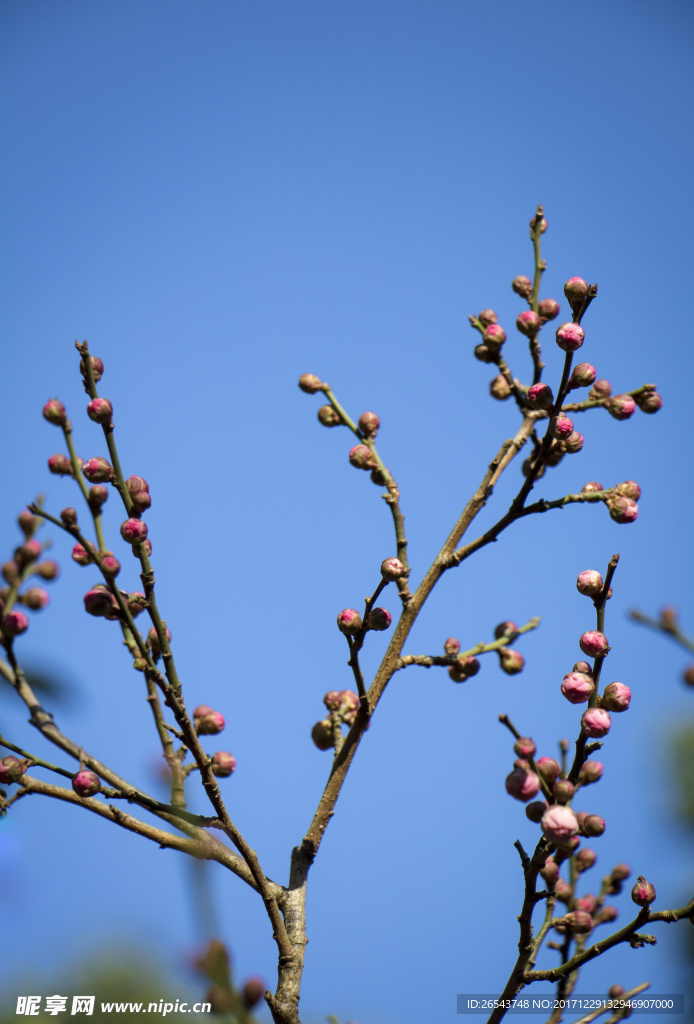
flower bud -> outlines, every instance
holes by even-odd
[[[210,708],[206,705],[200,705],[194,709],[193,716],[195,729],[198,735],[214,735],[223,731],[225,724],[224,716],[220,713]]]
[[[444,643],[444,650],[446,654],[450,656],[457,655],[460,650],[460,641],[453,637],[449,637]]]
[[[370,630],[383,631],[389,628],[392,618],[389,612],[385,609],[381,607],[375,607],[370,611],[368,618],[368,626]]]
[[[90,614],[97,617],[104,617],[112,614],[117,606],[111,592],[100,587],[95,587],[84,596],[85,610]]]
[[[685,670],[682,677],[684,682],[687,686],[694,687],[694,664],[690,664]]]
[[[592,400],[602,400],[607,399],[612,395],[612,390],[610,382],[604,379],[597,379],[594,383],[588,397]]]
[[[544,801],[534,801],[526,805],[525,813],[527,818],[534,823],[539,823],[547,807],[547,803]]]
[[[87,411],[89,418],[95,422],[104,425],[110,424],[113,412],[112,404],[109,400],[102,398],[95,398],[88,404]]]
[[[501,647],[498,651],[500,667],[505,674],[513,675],[521,672],[524,668],[525,660],[521,653],[509,647]]]
[[[44,609],[49,604],[50,600],[48,593],[44,589],[37,587],[32,587],[23,594],[21,598],[23,604],[30,609],[35,611]]]
[[[559,901],[567,905],[573,900],[573,889],[571,885],[567,883],[564,879],[558,878],[555,885],[555,890]]]
[[[518,626],[513,620],[507,620],[500,623],[495,627],[494,634],[496,641],[506,636],[512,636],[518,633]]]
[[[557,328],[556,335],[556,343],[564,352],[574,352],[582,346],[584,339],[584,332],[580,325],[572,323],[564,323]]]
[[[61,520],[66,527],[73,527],[77,525],[78,518],[76,510],[71,507],[66,507],[60,514]]]
[[[231,753],[224,751],[219,751],[214,754],[211,759],[211,769],[213,774],[217,777],[223,778],[228,777],[235,771],[236,765],[236,760]]]
[[[587,362],[578,364],[573,370],[568,383],[569,390],[590,386],[594,383],[596,376],[596,368]]]
[[[362,618],[357,610],[350,608],[346,608],[341,611],[337,617],[337,621],[338,629],[346,635],[355,635],[362,629]]]
[[[150,494],[146,491],[143,490],[132,496],[132,505],[133,511],[139,514],[145,512],[149,507],[150,509],[152,503]]]
[[[491,397],[501,401],[508,399],[511,395],[511,389],[503,375],[499,374],[490,382],[489,389]]]
[[[522,462],[522,473],[527,478],[534,469],[536,464],[533,458],[529,457]],[[539,480],[545,473],[545,467],[543,464],[535,476],[535,480]]]
[[[90,360],[94,382],[98,383],[103,375],[104,369],[104,365],[100,357],[90,356]],[[87,380],[87,368],[83,357],[80,362],[80,371],[84,379]]]
[[[72,550],[72,559],[78,564],[84,566],[88,565],[91,561],[91,558],[87,550],[80,543],[76,543]]]
[[[375,438],[380,427],[380,419],[377,414],[367,411],[360,416],[358,423],[359,428],[366,437]]]
[[[521,333],[529,337],[535,337],[543,324],[538,313],[528,310],[521,313],[516,320],[516,327]]]
[[[605,822],[603,818],[594,814],[585,814],[580,821],[580,826],[582,834],[589,837],[597,837],[603,834],[605,830]]]
[[[574,429],[573,422],[566,416],[560,415],[550,419],[549,430],[550,435],[556,439],[561,441],[565,440],[573,433]]]
[[[386,477],[382,471],[377,467],[374,470],[373,468],[370,474],[372,482],[378,486],[386,486],[388,481]]]
[[[257,1004],[263,996],[266,987],[263,979],[257,976],[253,976],[246,981],[243,988],[243,997],[248,1007],[250,1008]]]
[[[485,328],[492,324],[497,324],[497,314],[491,309],[486,309],[481,311],[477,318],[479,321]]]
[[[531,386],[528,391],[526,397],[528,402],[533,408],[547,410],[553,405],[554,399],[552,389],[546,383],[539,383]]]
[[[595,570],[585,570],[578,575],[576,585],[579,592],[584,595],[594,597],[601,593],[603,586],[603,582],[601,574]]]
[[[18,525],[27,538],[33,534],[37,528],[40,522],[40,518],[32,514],[28,509],[24,509],[18,516]]]
[[[582,673],[591,677],[591,679],[593,675],[593,671],[591,667],[588,662],[584,661],[578,661],[573,665],[572,671]]]
[[[610,923],[617,919],[618,915],[618,909],[611,905],[605,905],[600,910],[595,920],[596,924]],[[609,992],[610,998],[619,998],[624,992],[623,986],[615,985],[610,988]]]
[[[542,817],[541,824],[544,835],[549,841],[559,845],[565,844],[578,833],[578,824],[575,813],[567,806],[554,805],[549,807]]]
[[[57,475],[72,475],[73,473],[72,467],[69,459],[64,454],[58,453],[48,458],[48,468],[51,473]]]
[[[12,637],[20,635],[26,631],[28,627],[28,618],[23,612],[13,609],[2,618],[1,625],[2,633],[7,637]]]
[[[596,783],[603,776],[604,767],[599,761],[589,760],[585,762],[580,771],[578,780],[582,785],[586,785]]]
[[[125,481],[126,488],[131,497],[133,497],[137,494],[143,492],[149,492],[149,486],[146,480],[139,476],[133,475]]]
[[[52,560],[47,560],[35,566],[33,570],[33,575],[36,575],[48,581],[57,578],[60,572],[58,564]]]
[[[65,406],[57,398],[49,400],[43,408],[43,415],[46,420],[54,425],[63,426],[67,425],[67,418]]]
[[[597,859],[597,855],[594,850],[586,847],[580,850],[576,855],[575,862],[579,873],[587,870],[594,866]]]
[[[359,706],[359,698],[356,692],[349,690],[344,690],[339,692],[340,701],[339,712],[345,723],[350,726],[354,723]]]
[[[548,856],[545,862],[539,873],[550,886],[554,886],[559,878],[559,867],[554,860],[553,856]],[[529,807],[533,806],[532,804],[527,806]],[[526,814],[528,809],[526,808]]]
[[[153,626],[148,633],[148,640],[155,662],[158,661],[161,656],[161,647],[157,633],[155,628]],[[167,641],[171,641],[172,636],[171,632],[167,627],[166,632]],[[212,713],[212,709],[208,710]]]
[[[512,288],[515,293],[526,299],[529,299],[532,293],[533,287],[532,281],[525,275],[519,275],[512,281]]]
[[[128,543],[132,545],[143,542],[147,536],[148,530],[146,523],[138,519],[131,518],[125,521],[121,526],[120,532],[123,539]]]
[[[610,649],[607,639],[604,634],[598,631],[587,631],[580,637],[579,644],[583,653],[590,657],[594,658],[606,655]]]
[[[533,798],[538,792],[540,788],[540,780],[536,773],[521,767],[517,767],[507,776],[505,784],[507,793],[516,799],[523,802],[527,802]]]
[[[299,388],[306,393],[312,394],[315,393],[321,389],[322,383],[319,378],[314,375],[309,373],[304,373],[299,379]]]
[[[93,485],[89,491],[89,496],[88,500],[90,507],[93,511],[98,511],[108,498],[108,489],[102,485]]]
[[[0,760],[0,784],[10,785],[18,781],[32,763],[29,759],[20,759],[12,755],[8,755]]]
[[[663,400],[661,396],[656,391],[650,391],[633,397],[642,412],[649,414],[653,414],[657,412],[662,408]]]
[[[631,697],[631,692],[629,687],[619,682],[611,682],[605,689],[602,696],[602,707],[612,712],[620,712],[625,711],[629,708]]]
[[[147,606],[147,602],[144,594],[140,592],[132,592],[125,595],[126,604],[131,614],[135,619]]]
[[[82,768],[72,777],[72,787],[75,793],[79,796],[85,798],[92,796],[101,791],[101,781],[98,775],[93,771]]]
[[[643,877],[645,876],[639,876],[631,891],[631,898],[634,903],[642,907],[647,907],[656,899],[656,892],[654,886]]]
[[[617,420],[625,420],[631,417],[635,411],[636,405],[633,398],[626,394],[614,395],[607,401],[606,406],[609,413]]]
[[[319,420],[325,427],[334,427],[341,424],[342,420],[338,412],[330,405],[325,405],[320,407],[317,414]]]
[[[364,470],[370,470],[375,467],[375,463],[373,455],[370,449],[365,445],[357,445],[352,448],[349,453],[349,460],[352,466]]]
[[[563,442],[553,441],[549,451],[546,457],[546,466],[553,467],[558,466],[565,454]]]
[[[101,457],[95,457],[90,459],[84,464],[83,471],[85,477],[92,483],[103,483],[110,482],[115,479],[114,471],[107,460]]]
[[[640,486],[635,481],[627,480],[615,486],[614,490],[616,494],[632,499],[634,501],[638,501],[642,493]]]
[[[581,488],[581,493],[595,493],[604,491],[603,485],[598,482],[594,481],[590,481]]]
[[[486,328],[483,335],[483,342],[492,353],[498,350],[501,345],[506,341],[506,333],[502,327],[496,323],[490,323]]]
[[[494,361],[494,356],[488,347],[485,344],[481,343],[474,347],[475,358],[484,363],[490,363]]]
[[[540,301],[538,305],[538,312],[543,323],[555,319],[558,315],[560,311],[559,303],[553,299],[549,298]]]
[[[588,292],[588,285],[581,277],[572,277],[564,284],[564,293],[574,313],[579,310]]]
[[[518,739],[514,745],[514,751],[518,756],[520,758],[532,758],[536,751],[536,744],[530,737],[522,737]]]
[[[106,555],[101,560],[101,566],[104,574],[111,578],[115,578],[119,573],[121,569],[120,561],[112,555]]]
[[[25,544],[17,548],[14,553],[14,560],[20,568],[27,566],[36,560],[41,554],[43,549],[41,543],[35,540],[28,540]]]
[[[566,440],[562,441],[564,452],[568,454],[574,454],[579,452],[582,450],[584,443],[584,437],[577,431],[573,431]]]
[[[541,234],[545,233],[548,225],[547,220],[543,217],[538,220],[538,216],[534,216],[530,222],[531,237],[532,239],[539,222],[540,232]]]
[[[610,732],[611,720],[609,713],[602,708],[594,707],[586,710],[583,714],[581,722],[583,732],[588,736],[595,738],[601,738],[605,736]]]
[[[457,658],[455,663],[449,670],[449,675],[457,682],[462,681],[477,674],[480,669],[480,663],[478,659],[472,656],[462,656]],[[454,667],[462,678],[457,680],[451,671]]]
[[[541,757],[535,764],[537,772],[546,783],[551,786],[560,773],[560,767],[555,759],[547,757]]]
[[[329,711],[336,711],[339,709],[341,702],[341,697],[339,691],[330,691],[325,694],[323,700],[326,707]]]
[[[594,926],[593,918],[590,914],[582,910],[576,910],[566,915],[563,919],[566,926],[567,930],[573,934],[585,934],[591,931]]]
[[[319,750],[326,750],[334,746],[333,737],[332,724],[329,719],[325,719],[316,723],[313,728],[311,734],[314,743]]]
[[[607,501],[610,517],[616,522],[622,524],[628,524],[634,522],[638,516],[638,506],[633,499],[623,496],[616,496]]]
[[[556,803],[563,805],[569,803],[573,798],[575,791],[575,787],[569,780],[563,779],[557,779],[552,788],[552,794]]]
[[[151,541],[149,538],[144,541],[143,548],[144,551],[148,558],[150,556],[152,551],[152,546]],[[133,555],[138,558],[137,552],[133,548]]]
[[[389,581],[394,581],[401,578],[405,572],[404,564],[396,557],[389,557],[382,562],[380,571],[383,578]]]

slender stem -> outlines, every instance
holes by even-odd
[[[534,219],[534,226],[531,231],[534,253],[534,274],[533,289],[530,304],[532,310],[536,313],[538,312],[539,298],[542,275],[546,268],[546,262],[542,259],[541,250],[542,221],[544,211],[541,203],[537,209],[536,215]],[[541,349],[537,334],[529,339],[529,346],[534,368],[533,384],[539,383],[545,366],[541,358]]]
[[[418,665],[428,668],[434,666],[449,666],[455,664],[458,658],[479,655],[492,652],[509,645],[519,636],[537,628],[541,620],[538,616],[530,620],[527,624],[516,631],[506,634],[494,641],[487,644],[481,642],[466,651],[462,651],[455,655],[438,656],[418,655],[405,655],[398,660],[397,670],[403,669],[411,665]]]
[[[595,1020],[605,1013],[616,1007],[620,1008],[630,999],[644,991],[650,987],[651,982],[644,982],[615,999],[608,999],[602,1007],[587,1014],[573,1022],[573,1024],[591,1024]]]
[[[628,614],[632,620],[645,625],[657,631],[668,635],[688,651],[694,654],[694,641],[686,634],[682,632],[677,623],[667,624],[648,616],[636,609],[631,609]]]
[[[89,492],[80,467],[76,454],[72,437],[72,427],[70,422],[68,421],[63,430],[69,453],[74,476],[90,509],[94,524],[99,550],[103,554],[106,550],[100,511],[96,511],[92,506],[89,499]]]

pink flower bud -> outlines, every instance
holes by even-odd
[[[642,412],[649,414],[653,414],[657,412],[662,408],[663,400],[661,396],[656,391],[651,391],[634,396],[636,403]]]
[[[570,305],[574,311],[579,310],[588,292],[588,285],[581,277],[572,277],[564,284],[564,293]]]
[[[147,605],[145,595],[140,592],[132,592],[126,595],[126,603],[131,614],[135,618],[142,613]]]
[[[654,886],[646,880],[644,876],[639,876],[631,891],[631,898],[634,903],[642,907],[647,907],[656,899],[656,892]]]
[[[576,910],[566,915],[563,920],[566,926],[567,930],[573,934],[585,934],[591,931],[594,926],[593,917],[588,913],[581,910]]]
[[[572,671],[576,672],[580,672],[589,676],[592,677],[593,671],[591,667],[588,662],[584,661],[579,661],[574,664]]]
[[[608,505],[610,516],[615,522],[622,524],[628,524],[634,522],[638,516],[638,505],[633,499],[623,496],[618,496],[609,499]]]
[[[342,420],[338,412],[330,405],[325,405],[319,408],[317,415],[320,423],[327,427],[334,427],[341,424]]]
[[[531,296],[533,288],[532,281],[525,275],[519,275],[512,281],[512,290],[522,297],[527,299]]]
[[[603,707],[612,712],[621,712],[625,711],[629,708],[631,697],[631,692],[629,687],[619,682],[611,682],[605,689],[602,696],[602,703]]]
[[[38,576],[45,580],[49,581],[58,577],[60,571],[57,563],[52,560],[47,560],[40,563],[34,567],[33,574]]]
[[[30,762],[26,759],[20,759],[12,755],[8,755],[0,760],[0,784],[4,784],[9,785],[18,782],[29,766]]]
[[[596,783],[603,776],[604,767],[599,761],[589,760],[584,763],[579,774],[579,783],[586,785]]]
[[[336,711],[340,708],[341,698],[339,691],[330,691],[325,694],[323,700],[326,707],[329,711]]]
[[[60,514],[61,519],[65,526],[70,527],[76,526],[78,519],[76,510],[71,507],[64,508]]]
[[[595,493],[604,491],[603,485],[598,482],[594,481],[590,481],[581,488],[581,493]]]
[[[559,901],[567,905],[573,900],[573,889],[571,885],[567,883],[564,879],[558,878],[555,885],[555,890]]]
[[[48,593],[44,589],[37,587],[32,587],[23,594],[21,599],[23,604],[30,609],[35,611],[44,609],[49,604],[50,600]]]
[[[339,692],[340,702],[339,711],[341,716],[347,725],[351,726],[354,722],[359,706],[359,698],[356,692],[349,690],[344,690]]]
[[[387,479],[383,472],[378,468],[373,469],[370,474],[372,482],[378,486],[387,486]]]
[[[552,790],[552,794],[555,802],[562,805],[569,803],[573,798],[575,791],[575,787],[569,780],[563,779],[557,779],[554,783]]]
[[[618,915],[618,909],[611,905],[605,905],[600,910],[595,920],[596,924],[610,923],[617,919]],[[624,989],[618,985],[610,987],[609,994],[611,998],[618,998],[624,993]]]
[[[572,323],[564,323],[557,328],[556,335],[556,343],[563,351],[570,352],[576,351],[582,346],[584,339],[584,332],[580,325]]]
[[[98,383],[103,375],[104,369],[104,365],[100,357],[90,356],[90,360],[94,382]],[[80,371],[85,380],[87,380],[87,369],[84,357],[80,360]]]
[[[546,232],[548,226],[546,218],[543,217],[538,220],[538,216],[534,216],[530,222],[531,238],[533,237],[539,222],[540,234],[542,234]]]
[[[528,403],[537,409],[547,410],[553,405],[554,399],[552,390],[547,384],[541,383],[532,385],[528,390],[527,395]]]
[[[452,680],[457,683],[465,681],[479,672],[480,664],[477,658],[470,656],[463,656],[457,658],[454,664],[449,667],[449,675]]]
[[[484,363],[490,363],[494,361],[494,356],[488,347],[485,344],[481,343],[474,347],[474,354],[475,358]]]
[[[211,769],[213,774],[217,777],[227,778],[235,771],[236,765],[236,760],[231,753],[224,751],[219,751],[214,754],[211,759]]]
[[[542,322],[538,313],[528,310],[521,313],[516,320],[516,327],[520,332],[529,337],[534,337],[540,329]]]
[[[579,644],[582,651],[589,657],[595,658],[606,655],[610,649],[607,639],[602,632],[595,631],[587,631],[580,637]]]
[[[568,807],[558,805],[554,805],[549,807],[543,816],[541,824],[544,835],[549,841],[559,845],[565,844],[578,833],[578,824],[575,813]]]
[[[105,575],[114,578],[118,575],[121,569],[120,561],[112,555],[107,555],[102,558],[101,563],[102,569]]]
[[[78,564],[84,566],[88,565],[91,561],[91,558],[89,554],[82,544],[76,543],[72,550],[72,559]]]
[[[36,529],[40,522],[40,518],[34,515],[25,508],[18,516],[18,524],[26,537],[30,537]]]
[[[634,501],[638,501],[642,493],[640,486],[635,481],[627,480],[615,486],[614,491],[621,496],[628,497]]]
[[[132,505],[134,512],[141,514],[151,507],[152,502],[150,494],[146,491],[143,490],[132,496]]]
[[[626,863],[620,863],[614,867],[611,873],[612,879],[616,881],[625,881],[631,876],[631,868]]]
[[[99,457],[95,457],[90,459],[84,464],[83,471],[85,477],[92,483],[102,483],[111,482],[115,477],[113,469],[106,459]]]
[[[371,630],[383,631],[389,628],[392,618],[389,612],[385,609],[381,607],[375,607],[370,611],[368,618],[368,625]]]
[[[495,639],[498,640],[506,636],[512,636],[518,633],[518,626],[513,620],[507,620],[498,624],[495,628],[494,633]]]
[[[560,773],[560,767],[555,759],[548,757],[541,757],[535,764],[537,771],[541,777],[547,784],[551,786]]]
[[[581,831],[585,836],[592,837],[597,837],[603,834],[605,830],[605,822],[603,818],[594,814],[586,814],[582,811],[578,816]]]
[[[89,491],[89,503],[91,510],[98,511],[108,498],[108,490],[105,486],[96,484],[92,486]]]
[[[215,735],[223,731],[225,724],[224,716],[219,712],[212,709],[205,705],[200,705],[193,711],[194,725],[195,729],[198,735]]]
[[[383,578],[389,581],[394,581],[404,576],[405,570],[403,563],[395,557],[389,557],[382,562],[380,571]]]
[[[536,773],[521,767],[517,767],[507,776],[505,784],[507,793],[516,799],[523,802],[527,802],[533,798],[538,792],[540,788],[540,780]]]
[[[568,384],[569,390],[571,390],[592,385],[595,381],[596,375],[595,367],[586,362],[578,364],[573,370]]]
[[[145,492],[149,492],[149,486],[146,480],[139,476],[133,475],[125,481],[126,488],[131,497],[143,491]]]
[[[377,414],[367,411],[360,416],[358,423],[359,428],[366,437],[375,438],[380,427],[380,419]]]
[[[526,805],[525,813],[527,818],[536,824],[540,822],[543,815],[548,806],[546,801],[534,801]]]
[[[458,639],[453,637],[449,637],[444,643],[444,650],[446,654],[450,656],[457,655],[460,650],[460,643]]]
[[[584,595],[594,597],[601,593],[603,586],[603,582],[601,574],[595,570],[585,570],[578,575],[576,585],[579,592]]]
[[[65,426],[67,422],[67,418],[65,406],[57,398],[49,400],[43,408],[43,415],[46,420],[54,425]]]
[[[502,327],[496,323],[492,323],[487,326],[483,335],[483,342],[491,352],[497,351],[506,340],[506,333]]]
[[[598,907],[598,900],[596,896],[592,894],[585,894],[584,896],[577,898],[574,902],[574,910],[581,911],[593,916]]]
[[[42,546],[37,540],[28,540],[25,544],[17,548],[14,553],[14,560],[20,568],[27,566],[38,558],[42,552]]]
[[[540,301],[538,305],[538,311],[542,321],[544,322],[552,320],[556,318],[560,311],[559,303],[553,299],[549,298]]]
[[[147,536],[148,530],[146,523],[138,519],[131,518],[125,521],[121,526],[121,536],[128,544],[136,544],[144,541]]]
[[[485,328],[492,324],[497,324],[497,314],[491,309],[486,309],[481,311],[477,319]]]
[[[607,402],[606,407],[609,413],[617,420],[625,420],[631,417],[635,411],[636,405],[632,397],[625,394],[612,396]]]
[[[594,383],[588,397],[592,400],[603,400],[609,398],[612,393],[611,383],[605,379],[597,379]]]
[[[4,616],[1,623],[2,633],[7,637],[11,637],[20,635],[26,631],[28,627],[28,618],[23,612],[13,609]]]
[[[357,445],[352,448],[349,453],[349,460],[352,466],[364,470],[372,470],[375,466],[375,461],[371,451],[366,445]]]
[[[499,374],[490,382],[489,389],[491,397],[501,401],[508,399],[511,395],[511,389],[503,375]]]
[[[347,635],[355,635],[362,629],[362,618],[357,610],[350,608],[345,608],[338,614],[337,621],[338,629],[343,633]]]
[[[312,394],[321,390],[322,384],[319,378],[314,375],[309,373],[304,373],[299,379],[299,388],[306,393]]]
[[[334,746],[333,741],[332,724],[329,719],[325,719],[316,723],[313,728],[311,734],[314,743],[319,750],[327,750]]]
[[[587,870],[594,866],[597,860],[597,855],[594,850],[586,847],[576,853],[575,863],[579,873]]]
[[[566,416],[560,415],[550,420],[549,431],[550,435],[556,439],[562,441],[566,439],[572,434],[574,429],[573,422]]]
[[[519,673],[523,670],[525,664],[525,660],[521,653],[509,647],[501,647],[498,651],[500,667],[505,674],[513,675]]]
[[[266,987],[263,979],[257,976],[253,976],[246,981],[243,988],[243,997],[248,1007],[250,1008],[258,1003],[263,996]]]
[[[518,756],[520,758],[532,758],[536,751],[536,745],[532,738],[526,737],[520,737],[514,745],[514,751]]]
[[[95,422],[104,425],[108,425],[111,421],[113,410],[111,402],[103,398],[95,398],[88,404],[87,411],[89,418]]]
[[[87,798],[92,796],[101,791],[101,781],[99,777],[95,772],[82,768],[72,777],[72,788],[77,795],[83,798]]]
[[[151,539],[146,539],[143,545],[143,549],[148,558],[151,555],[152,549]],[[133,548],[133,554],[138,557],[136,552]]]
[[[584,445],[584,437],[577,431],[573,431],[566,440],[562,442],[563,451],[567,454],[574,454],[580,452]]]
[[[112,614],[117,606],[111,592],[98,586],[88,592],[84,597],[85,610],[91,615],[98,617],[104,617]]]
[[[540,874],[548,885],[553,887],[559,878],[559,868],[551,855],[546,860],[544,865],[540,870]]]
[[[583,732],[588,736],[595,738],[600,738],[605,736],[610,732],[611,720],[609,713],[601,708],[594,707],[586,710],[583,714],[581,722]]]
[[[60,453],[58,453],[48,458],[48,468],[51,473],[57,475],[72,475],[73,471],[70,461],[66,456]]]

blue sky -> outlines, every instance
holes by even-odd
[[[684,836],[672,823],[666,742],[674,726],[694,717],[693,697],[677,681],[687,657],[626,621],[627,607],[678,603],[694,625],[687,520],[692,498],[689,458],[691,235],[692,8],[683,2],[409,2],[295,3],[6,0],[0,7],[3,232],[2,315],[3,485],[0,501],[6,558],[18,541],[13,517],[41,490],[54,512],[76,500],[69,481],[48,476],[45,459],[60,447],[58,433],[39,414],[49,395],[66,402],[81,455],[104,454],[100,429],[86,419],[73,340],[86,338],[107,366],[101,393],[112,400],[123,467],[149,480],[154,504],[148,516],[160,597],[190,703],[208,702],[228,716],[224,739],[240,766],[225,786],[231,811],[272,877],[285,880],[290,850],[310,822],[329,764],[308,739],[325,691],[352,685],[334,615],[373,588],[380,560],[393,552],[390,521],[376,488],[347,464],[348,436],[316,423],[317,401],[295,387],[300,372],[326,378],[353,416],[372,408],[382,417],[379,450],[401,486],[415,581],[421,577],[502,441],[516,430],[517,412],[488,398],[489,368],[474,360],[467,315],[492,305],[507,329],[513,372],[527,380],[527,356],[512,323],[522,307],[509,282],[532,267],[527,222],[541,200],[547,213],[545,296],[561,298],[563,280],[578,273],[601,287],[586,320],[585,356],[619,391],[658,382],[666,404],[661,414],[620,423],[596,411],[581,421],[585,450],[548,473],[536,493],[553,499],[588,481],[639,480],[644,492],[635,526],[615,526],[602,508],[574,507],[521,523],[442,582],[418,622],[406,650],[436,654],[451,633],[472,646],[502,620],[543,616],[542,628],[519,643],[528,663],[522,676],[505,677],[490,658],[467,686],[453,686],[443,672],[410,669],[393,681],[357,759],[310,880],[308,953],[302,1007],[308,1023],[333,1013],[362,1024],[454,1020],[456,992],[499,989],[513,960],[522,885],[513,840],[531,843],[536,832],[502,787],[514,755],[496,716],[505,711],[551,755],[560,736],[576,734],[579,714],[558,693],[562,676],[580,655],[576,638],[593,624],[591,605],[574,590],[575,574],[623,554],[608,617],[611,675],[633,687],[633,707],[616,722],[604,752],[605,779],[590,792],[590,808],[608,821],[597,872],[625,859],[654,882],[665,907],[692,895]],[[22,801],[0,828],[3,861],[0,912],[14,940],[0,970],[7,981],[25,956],[56,972],[101,944],[129,934],[174,966],[197,941],[183,861],[85,814],[36,797]],[[142,693],[110,624],[84,616],[81,599],[94,575],[70,562],[67,540],[48,530],[63,568],[50,605],[18,646],[28,664],[49,666],[70,681],[75,699],[56,713],[61,728],[139,784],[150,786],[158,751]],[[221,921],[241,973],[274,974],[270,929],[256,896],[220,869],[212,873]],[[616,951],[584,972],[582,991],[652,980],[655,991],[682,990],[678,935],[665,929],[656,949]],[[39,754],[53,755],[11,699],[1,697],[2,731]],[[478,524],[494,523],[519,486],[514,465]],[[556,385],[562,363],[550,336],[544,339],[548,381]],[[388,639],[370,636],[363,664],[373,674]],[[115,550],[120,516],[112,499],[105,516]],[[136,588],[135,564],[126,556],[123,581]]]

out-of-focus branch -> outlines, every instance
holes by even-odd
[[[621,1009],[628,1000],[646,990],[650,987],[651,982],[644,982],[615,999],[608,999],[603,1006],[585,1015],[571,1024],[590,1024],[604,1014],[616,1008]]]

